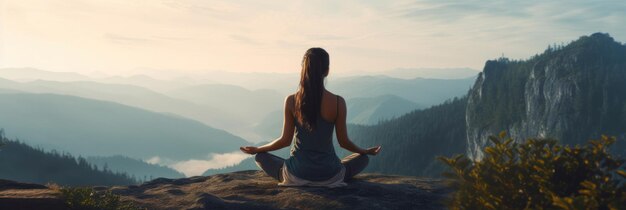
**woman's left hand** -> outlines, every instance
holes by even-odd
[[[376,155],[380,152],[381,146],[375,146],[377,147],[372,147],[365,150],[365,154],[372,155],[376,156],[374,155]]]
[[[250,154],[254,154],[258,153],[258,148],[253,146],[246,146],[244,147],[240,147],[240,150],[245,153]]]

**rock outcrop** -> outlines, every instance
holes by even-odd
[[[125,200],[129,200],[149,209],[404,209],[443,209],[441,202],[447,195],[449,190],[442,185],[441,181],[421,178],[370,174],[359,175],[345,187],[332,189],[305,187],[283,187],[277,186],[277,182],[260,171],[242,171],[226,174],[221,174],[205,177],[195,177],[180,179],[157,179],[139,186],[117,187],[111,188],[112,192],[121,196]]]
[[[13,209],[11,210],[28,209],[56,210],[66,209],[65,201],[60,198],[61,193],[58,190],[52,189],[46,186],[37,184],[22,183],[6,180],[0,180],[0,209]]]
[[[450,193],[450,189],[444,186],[443,181],[435,179],[373,174],[367,174],[359,175],[344,187],[338,188],[288,187],[277,186],[277,182],[262,172],[250,170],[209,176],[202,176],[178,179],[159,178],[149,182],[136,186],[94,187],[98,191],[108,190],[120,196],[122,200],[130,201],[137,206],[149,209],[324,209],[396,209],[400,210],[421,209],[444,209],[442,202]],[[8,181],[2,181],[0,185],[0,209],[63,209],[63,201],[59,192],[41,185],[18,184]]]
[[[510,136],[519,141],[532,137],[557,138],[565,144],[581,144],[592,138],[598,138],[602,134],[618,136],[623,139],[626,131],[626,47],[606,34],[597,33],[590,36],[585,36],[565,46],[551,47],[542,54],[525,61],[511,61],[504,58],[486,63],[484,70],[477,79],[473,88],[469,93],[466,114],[468,146],[467,155],[474,159],[481,159],[482,149],[489,143],[488,136],[497,134],[501,131],[507,131]],[[626,154],[626,149],[622,148],[619,153]]]

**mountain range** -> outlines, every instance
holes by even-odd
[[[200,122],[172,115],[153,112],[111,102],[95,100],[65,95],[18,93],[0,95],[0,115],[2,119],[0,127],[5,129],[9,135],[28,140],[29,144],[85,156],[102,156],[121,155],[141,159],[146,159],[156,156],[178,160],[206,157],[209,153],[217,153],[230,152],[235,150],[246,141],[225,131],[209,127]]]
[[[359,97],[374,97],[386,95],[394,95],[411,101],[423,107],[428,107],[439,104],[448,99],[465,95],[474,82],[475,77],[470,77],[462,79],[434,79],[424,78],[402,79],[383,76],[356,76],[354,77],[339,78],[327,83],[328,89],[337,94],[342,96],[347,99]]]
[[[333,79],[327,82],[328,90],[345,98],[347,102],[348,110],[347,119],[349,124],[371,125],[375,124],[382,120],[387,120],[395,118],[414,110],[425,108],[442,103],[448,99],[465,95],[476,78],[472,77],[461,79],[433,79],[423,78],[403,79],[384,76],[353,76]],[[272,112],[269,112],[253,129],[266,140],[272,139],[279,135],[282,128],[282,109],[277,109]]]
[[[210,126],[239,124],[241,123],[221,110],[206,104],[202,105],[179,99],[138,86],[125,84],[110,84],[87,81],[71,81],[65,82],[41,80],[37,80],[25,82],[18,82],[4,79],[0,79],[0,88],[4,89],[30,93],[47,93],[76,96],[86,98],[114,102],[156,112],[171,113],[200,121]]]
[[[142,80],[141,85],[164,82],[152,78],[139,76],[131,78],[109,78],[105,81],[83,81],[86,77],[68,73],[55,73],[32,69],[1,69],[0,75],[25,71],[10,78],[21,81],[14,81],[0,78],[0,94],[4,94],[0,108],[7,121],[0,122],[0,128],[5,128],[11,136],[26,139],[28,144],[90,157],[97,155],[100,159],[88,158],[89,163],[104,167],[103,159],[107,159],[106,166],[112,170],[126,171],[130,174],[140,178],[153,176],[176,177],[180,176],[165,168],[160,172],[148,170],[151,166],[141,160],[157,157],[164,164],[171,164],[178,160],[195,159],[204,160],[212,153],[231,152],[215,148],[211,145],[227,145],[231,148],[246,144],[242,139],[220,132],[216,135],[212,134],[215,126],[229,128],[227,132],[239,134],[248,140],[271,139],[277,136],[282,124],[282,114],[278,111],[269,111],[282,107],[283,96],[277,91],[269,89],[250,90],[234,85],[215,84],[193,85],[182,87],[170,86],[160,92],[136,85],[107,83],[116,80]],[[402,114],[421,107],[412,101],[390,94],[384,94],[371,97],[361,97],[351,98],[350,122],[357,124],[374,124],[381,120],[391,119]],[[225,140],[238,139],[237,143],[214,141],[208,141],[184,152],[178,149],[165,149],[175,137],[182,133],[158,137],[146,130],[164,132],[178,129],[179,125],[184,130],[190,127],[190,135],[186,135],[185,139],[207,136]],[[164,119],[146,129],[132,129],[137,124],[152,124],[136,116],[154,115]],[[130,170],[127,165],[139,164],[147,170]],[[189,148],[192,146],[184,141],[175,148]],[[127,161],[113,161],[117,156],[128,157]],[[49,77],[58,81],[27,78]],[[379,77],[383,80],[399,80],[395,78]],[[187,123],[196,121],[194,126],[188,126]],[[193,127],[206,127],[207,132],[203,132],[204,128],[197,129]],[[112,145],[121,145],[122,149],[118,149]],[[150,143],[155,145],[141,147]],[[253,120],[262,116],[261,120]]]
[[[474,159],[481,159],[483,147],[490,145],[487,136],[498,135],[502,130],[518,142],[531,138],[555,138],[565,145],[584,144],[587,140],[597,138],[604,134],[618,137],[618,144],[613,148],[616,155],[626,155],[626,145],[624,141],[626,134],[626,64],[626,46],[613,40],[608,34],[597,33],[590,36],[585,36],[567,45],[548,48],[545,52],[526,60],[511,60],[504,58],[488,61],[468,95],[427,109],[412,112],[400,117],[377,125],[350,127],[350,136],[359,145],[366,146],[383,145],[383,151],[377,156],[372,158],[366,171],[397,174],[427,176],[439,176],[443,165],[434,159],[438,156],[450,156],[464,153]]]
[[[487,61],[483,70],[478,76],[460,79],[398,78],[383,76],[356,76],[330,79],[327,83],[328,89],[347,98],[349,109],[348,117],[350,137],[360,146],[383,145],[384,151],[372,159],[366,171],[405,175],[438,176],[443,169],[436,157],[464,153],[475,159],[481,159],[481,149],[489,145],[487,137],[503,131],[518,141],[533,137],[555,138],[566,144],[579,144],[603,134],[618,136],[619,142],[614,152],[626,155],[626,145],[622,142],[626,137],[626,47],[606,34],[599,33],[583,37],[566,45],[554,46],[526,60],[512,60],[503,58]],[[154,157],[170,160],[185,160],[206,158],[208,154],[232,152],[249,142],[226,131],[214,128],[223,126],[239,134],[259,135],[252,142],[260,143],[278,136],[282,123],[281,105],[286,92],[269,88],[251,89],[235,85],[215,84],[197,84],[178,86],[184,83],[173,83],[167,88],[156,90],[125,84],[114,84],[91,81],[78,81],[86,78],[72,74],[63,76],[73,80],[56,81],[30,80],[24,78],[34,74],[25,74],[20,77],[11,78],[19,81],[0,79],[0,127],[38,147],[70,152],[82,156],[97,156],[88,159],[100,167],[128,172],[137,177],[182,175],[168,168],[148,164],[142,161]],[[205,175],[255,168],[254,160],[247,158],[237,165],[207,170]],[[128,81],[140,79],[147,83],[160,82],[154,79],[141,77],[120,79]],[[285,149],[276,153],[286,157],[289,151]],[[340,150],[339,156],[347,155],[346,151]],[[40,76],[48,73],[36,71]]]
[[[395,118],[410,112],[414,110],[423,108],[425,107],[406,99],[393,95],[387,94],[373,97],[358,97],[347,99],[346,103],[348,111],[347,120],[349,124],[370,125],[377,124],[378,122]]]
[[[265,88],[259,89],[248,89],[238,85],[209,83],[202,84],[198,79],[189,82],[174,80],[162,80],[140,75],[129,77],[110,77],[97,79],[73,73],[64,73],[50,72],[29,68],[20,69],[0,69],[0,76],[16,80],[0,79],[0,89],[5,89],[1,92],[49,93],[75,96],[92,99],[109,101],[152,111],[173,114],[199,121],[211,127],[222,129],[253,142],[263,141],[280,129],[281,117],[275,117],[280,111],[285,95],[284,90],[290,88],[276,89]],[[452,89],[464,86],[470,79],[443,80],[439,79],[415,79],[411,80],[379,76],[374,77],[364,76],[330,78],[328,83],[341,85],[347,92],[343,94],[344,98],[364,102],[355,107],[349,116],[357,124],[371,124],[383,119],[390,119],[415,109],[442,102],[447,98],[459,96],[465,93],[464,88]],[[428,86],[433,90],[440,90],[437,98],[424,91],[411,93],[413,86],[420,87]],[[256,81],[261,84],[270,83],[271,77],[263,74],[266,81]],[[372,95],[361,95],[362,90],[374,90]],[[415,99],[425,103],[415,103]],[[412,106],[413,102],[420,106]],[[51,80],[41,80],[47,77]],[[407,98],[398,95],[411,96]]]
[[[619,137],[617,144],[613,149],[616,155],[626,155],[626,72],[626,45],[617,42],[607,34],[596,33],[592,35],[583,37],[566,45],[550,47],[544,52],[525,60],[513,60],[502,58],[488,61],[469,91],[459,97],[431,107],[412,111],[397,118],[382,121],[372,125],[350,125],[348,130],[352,140],[364,147],[382,145],[383,150],[379,155],[370,159],[370,164],[365,171],[392,174],[423,176],[439,176],[444,167],[435,157],[465,154],[474,159],[481,159],[482,149],[489,144],[488,137],[504,131],[518,142],[531,138],[554,138],[565,144],[584,144],[588,139],[598,138],[603,134]],[[348,153],[340,149],[337,155],[342,156]],[[241,166],[255,167],[249,162]],[[224,171],[231,170],[236,167],[224,168]],[[350,87],[337,90],[349,91]]]

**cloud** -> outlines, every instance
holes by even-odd
[[[108,33],[104,34],[104,36],[106,39],[112,42],[120,44],[141,44],[146,43],[151,41],[150,39],[146,38],[133,37],[120,35]]]
[[[446,53],[456,54],[453,58],[471,58],[476,61],[493,58],[503,53],[517,59],[524,59],[535,53],[542,51],[548,44],[565,42],[596,32],[607,32],[619,40],[626,36],[626,32],[623,28],[626,18],[626,5],[615,1],[593,1],[585,0],[551,1],[530,0],[526,1],[467,0],[463,1],[412,0],[384,8],[379,11],[397,22],[408,21],[410,30],[402,30],[402,34],[413,34],[423,40],[427,40]],[[458,54],[459,50],[467,52],[463,55]],[[448,36],[436,36],[444,33]],[[467,54],[474,51],[475,55]]]
[[[329,34],[312,34],[308,36],[309,39],[314,40],[343,40],[350,39],[350,37],[344,36],[335,35]]]
[[[201,16],[208,17],[219,20],[226,21],[232,21],[240,19],[232,14],[240,9],[237,5],[230,2],[203,1],[181,0],[164,0],[161,4],[172,9]]]
[[[148,162],[146,163],[155,164],[160,164],[161,162],[161,158],[157,156],[150,158],[144,161]]]
[[[369,71],[381,71],[402,67],[463,67],[482,68],[485,60],[499,57],[503,53],[511,58],[522,59],[544,50],[549,44],[565,42],[596,32],[610,33],[616,40],[625,41],[626,5],[622,0],[559,0],[551,1],[529,0],[525,1],[471,0],[458,1],[426,0],[364,1],[355,0],[335,1],[331,0],[313,1],[298,0],[288,1],[257,1],[243,0],[221,1],[187,0],[161,0],[141,2],[122,0],[98,1],[94,0],[47,2],[33,0],[7,1],[5,8],[0,13],[10,18],[1,19],[4,54],[1,66],[33,66],[60,71],[99,71],[124,74],[130,69],[142,68],[185,69],[218,69],[228,71],[271,71],[288,72],[298,67],[302,51],[312,46],[322,46],[333,54],[333,68],[348,72]],[[66,61],[68,57],[77,58],[70,62]],[[65,47],[59,49],[58,42]],[[248,62],[240,62],[243,57]]]
[[[542,1],[538,0],[518,1],[469,0],[452,2],[448,1],[424,0],[420,0],[398,5],[387,12],[393,16],[417,20],[422,20],[437,21],[443,23],[466,22],[480,20],[486,22],[497,22],[504,19],[511,24],[517,24],[520,22],[533,22],[540,25],[541,22],[547,22],[556,27],[567,25],[578,25],[578,27],[588,28],[597,22],[605,22],[607,18],[619,16],[622,20],[626,19],[626,4],[617,4],[618,1],[598,1],[580,0],[558,1]]]
[[[212,153],[208,155],[206,159],[192,159],[181,161],[176,161],[169,159],[156,156],[148,159],[145,161],[152,164],[166,165],[184,174],[189,177],[194,176],[202,175],[206,170],[211,169],[215,169],[222,168],[235,165],[246,159],[252,157],[239,151],[237,151],[228,153]]]
[[[160,36],[156,35],[158,36],[151,36],[155,39],[165,40],[172,41],[185,41],[192,40],[191,38],[187,37],[183,37],[167,36]]]
[[[245,44],[254,45],[261,45],[262,43],[257,40],[247,36],[241,35],[231,34],[229,37],[234,40],[238,41]]]

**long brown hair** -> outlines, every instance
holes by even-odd
[[[298,90],[295,96],[295,118],[299,124],[310,131],[314,130],[318,119],[318,114],[321,110],[321,103],[324,90],[324,78],[328,75],[329,67],[329,55],[323,48],[310,48],[305,52],[302,63],[301,77]]]

